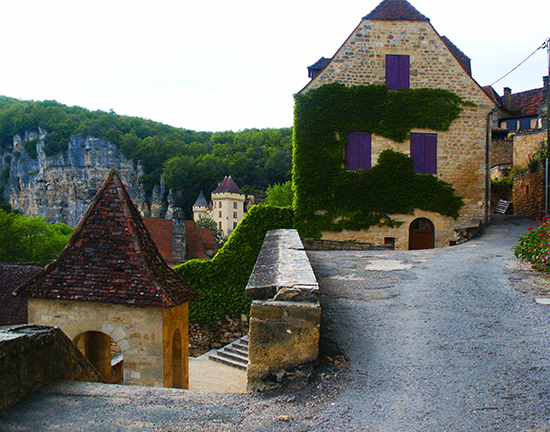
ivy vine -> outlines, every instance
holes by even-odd
[[[380,219],[387,214],[411,214],[415,208],[431,211],[456,218],[462,205],[462,199],[455,195],[451,185],[429,174],[418,174],[413,171],[411,157],[388,149],[381,153],[377,164],[369,170],[348,171],[344,169],[344,157],[347,134],[352,131],[365,131],[386,137],[397,142],[405,142],[413,128],[446,131],[459,115],[463,106],[471,105],[452,92],[440,89],[411,89],[389,90],[383,86],[360,86],[348,87],[334,82],[295,96],[295,107],[293,159],[293,180],[295,191],[294,205],[297,225],[303,237],[319,237],[322,231],[358,230],[381,224]]]

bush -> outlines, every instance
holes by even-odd
[[[535,224],[529,228],[529,232],[520,238],[514,252],[515,256],[520,259],[529,261],[535,269],[550,272],[550,218],[544,217],[541,219],[538,218]]]
[[[200,297],[189,304],[189,321],[208,323],[228,315],[236,316],[249,313],[251,301],[245,296],[245,289],[268,230],[286,228],[293,228],[294,213],[291,208],[264,205],[252,207],[239,224],[228,240],[212,260],[191,260],[175,268],[176,272],[199,293]]]

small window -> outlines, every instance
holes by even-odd
[[[236,209],[238,208],[238,206],[237,202],[233,202],[233,208]]]
[[[219,211],[219,217],[222,218],[222,211]]]
[[[410,88],[410,57],[406,55],[386,55],[386,87],[391,90],[400,89],[406,89]]]
[[[220,220],[218,224],[219,225],[219,229],[222,229],[222,223]]]
[[[385,237],[384,239],[384,243],[386,246],[390,246],[393,249],[395,249],[395,238],[393,237]]]
[[[238,223],[237,222],[233,222],[233,229],[235,229],[236,228]]]
[[[437,174],[437,134],[429,134],[411,133],[410,150],[410,155],[413,160],[413,170],[417,173]]]
[[[371,134],[366,132],[353,131],[348,134],[347,139],[345,153],[345,168],[348,170],[353,170],[362,169],[367,170],[371,168]]]
[[[233,212],[233,218],[236,219],[238,218],[237,212]]]

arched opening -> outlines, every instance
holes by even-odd
[[[102,332],[90,331],[78,335],[73,342],[87,359],[92,363],[105,379],[108,383],[115,384],[113,383],[123,384],[123,355],[121,350],[117,343],[108,335]]]
[[[173,336],[172,345],[172,368],[173,388],[184,388],[183,377],[183,364],[182,341],[181,332],[177,329],[176,329]]]
[[[178,328],[174,333],[174,337],[172,339],[172,387],[177,388],[183,388],[183,356],[181,338],[181,333]]]
[[[435,247],[435,232],[433,223],[428,219],[424,218],[420,218],[415,220],[410,224],[409,231],[409,250],[431,249]]]

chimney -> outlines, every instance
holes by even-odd
[[[508,87],[504,87],[504,93],[503,100],[505,108],[510,109],[511,105],[511,100],[512,92],[511,88]]]

